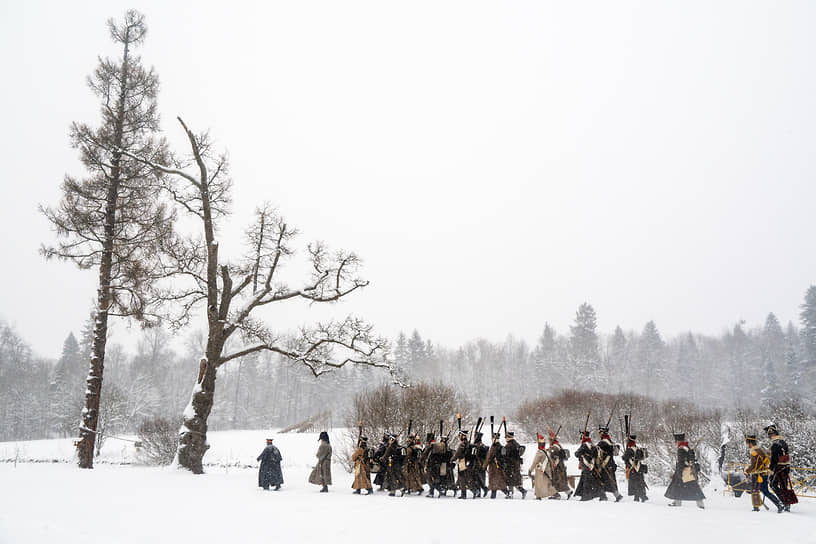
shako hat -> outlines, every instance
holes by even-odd
[[[266,444],[272,444],[274,439],[272,438],[267,438],[266,440]]]
[[[685,441],[685,433],[673,433],[674,440],[677,442],[680,442]]]

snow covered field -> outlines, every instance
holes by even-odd
[[[747,495],[739,499],[723,496],[720,486],[707,488],[706,511],[689,504],[679,509],[667,508],[662,488],[651,490],[648,504],[633,503],[627,496],[622,503],[531,500],[481,500],[431,499],[415,496],[389,497],[383,492],[370,497],[351,495],[351,477],[335,462],[331,492],[324,495],[307,482],[318,440],[315,434],[274,435],[283,456],[284,486],[278,493],[257,488],[257,470],[234,466],[254,463],[269,432],[260,431],[211,432],[211,449],[205,460],[222,466],[209,466],[207,475],[195,476],[173,469],[114,464],[133,460],[132,444],[110,441],[103,451],[103,461],[92,471],[79,470],[71,463],[0,462],[0,543],[156,543],[189,541],[229,543],[282,542],[362,542],[387,537],[414,542],[443,542],[473,537],[522,542],[565,542],[601,538],[626,538],[635,541],[669,543],[758,543],[780,538],[791,544],[816,543],[816,499],[802,499],[791,514],[778,515],[772,510],[753,513]],[[0,444],[0,459],[70,460],[72,452],[71,439]]]

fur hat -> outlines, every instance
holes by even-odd
[[[508,439],[514,439],[514,432],[512,431],[506,431],[505,434],[505,438]]]
[[[546,441],[546,437],[545,437],[539,433],[536,434],[537,442],[542,443],[543,443]]]
[[[681,442],[685,441],[685,433],[673,433],[673,437],[676,442]]]
[[[319,435],[319,440],[323,440],[327,442],[330,442],[328,433],[325,431],[321,431]]]
[[[764,428],[764,430],[768,435],[769,436],[777,435],[780,433],[779,432],[775,424],[771,423],[773,424],[771,424]]]
[[[426,433],[425,441],[429,443],[432,442],[434,439],[434,433],[430,433]]]
[[[636,441],[637,437],[636,434],[630,434],[629,436],[629,440],[633,442]]]
[[[588,431],[581,431],[580,433],[581,443],[591,443],[591,439],[590,434]]]

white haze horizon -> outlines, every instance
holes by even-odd
[[[42,259],[37,248],[55,237],[37,205],[57,205],[63,175],[84,175],[67,135],[71,121],[99,124],[98,104],[84,83],[100,56],[118,56],[104,24],[132,7],[145,13],[149,36],[138,54],[159,73],[162,129],[176,151],[186,150],[175,117],[181,115],[194,131],[208,130],[232,158],[234,213],[217,236],[226,255],[239,255],[241,233],[256,205],[268,199],[302,232],[299,248],[314,239],[360,254],[370,286],[329,311],[286,307],[264,316],[284,330],[319,317],[349,313],[366,317],[387,337],[415,329],[436,344],[452,348],[481,337],[496,341],[511,335],[534,345],[547,321],[565,335],[581,302],[591,302],[598,315],[598,331],[610,335],[616,326],[638,332],[653,319],[664,338],[687,332],[716,335],[744,320],[748,328],[761,326],[769,312],[796,324],[806,289],[816,283],[816,255],[807,239],[816,229],[816,144],[816,5],[808,2],[531,2],[413,2],[409,6],[371,1],[296,3],[195,3],[93,1],[76,4],[42,1],[6,2],[0,10],[0,62],[5,76],[0,91],[0,142],[5,198],[0,199],[1,315],[41,356],[58,357],[65,337],[83,326],[95,298],[96,272]],[[128,326],[116,319],[114,342],[126,342]]]

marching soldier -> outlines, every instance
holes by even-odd
[[[749,449],[751,457],[749,465],[744,473],[751,479],[752,485],[752,491],[751,495],[752,501],[753,511],[759,512],[762,504],[762,500],[760,493],[769,499],[777,508],[778,513],[784,512],[784,504],[772,493],[768,490],[768,476],[770,472],[770,459],[767,454],[758,444],[756,434],[745,434],[746,445]]]
[[[563,449],[557,439],[556,433],[553,433],[550,429],[549,434],[549,444],[548,453],[553,471],[552,477],[554,486],[559,493],[548,498],[553,499],[561,499],[560,492],[567,493],[566,499],[570,499],[573,490],[569,487],[565,462],[568,456],[567,450]]]
[[[389,438],[389,443],[383,456],[385,460],[385,474],[384,487],[389,491],[388,496],[395,496],[396,491],[400,490],[402,495],[402,489],[404,488],[402,476],[402,468],[404,459],[403,448],[399,445],[397,435],[392,434]]]
[[[486,478],[485,465],[489,450],[488,446],[482,443],[483,432],[474,432],[474,441],[472,445],[472,449],[474,456],[473,464],[471,470],[473,489],[479,489],[478,496],[482,495],[487,496],[488,489],[486,485]]]
[[[460,499],[467,499],[467,491],[471,486],[471,481],[470,468],[468,465],[468,457],[470,457],[470,445],[468,439],[468,433],[464,430],[460,430],[458,434],[459,438],[459,444],[451,460],[455,462],[458,471],[457,486],[460,492]]]
[[[386,472],[385,468],[386,463],[383,457],[388,446],[389,442],[389,434],[385,433],[382,437],[381,441],[374,453],[373,458],[379,466],[379,470],[376,475],[373,483],[378,486],[378,491],[383,491]]]
[[[519,490],[522,494],[522,499],[526,498],[527,491],[523,486],[521,468],[523,452],[522,448],[514,438],[514,431],[506,431],[505,436],[505,471],[509,493],[505,498],[512,499],[513,497],[514,488]]]
[[[353,453],[351,459],[354,464],[354,479],[352,487],[355,491],[352,493],[360,495],[363,489],[367,490],[367,495],[373,495],[373,490],[370,478],[370,464],[369,451],[367,445],[367,437],[361,436],[358,446]]]
[[[646,494],[647,486],[645,480],[645,475],[647,472],[647,465],[643,462],[645,458],[644,451],[636,445],[636,435],[632,434],[628,436],[627,444],[627,448],[622,457],[624,463],[628,485],[628,496],[634,496],[635,502],[644,502],[648,500]]]
[[[773,423],[764,429],[771,441],[770,452],[770,456],[771,486],[778,497],[784,504],[784,511],[790,512],[790,506],[799,502],[795,493],[792,489],[790,478],[790,458],[788,445]]]
[[[406,458],[405,458],[403,479],[405,487],[404,494],[414,492],[421,494],[424,489],[423,485],[422,466],[420,461],[423,451],[421,442],[416,435],[409,435],[408,444],[406,448]]]
[[[699,509],[704,509],[704,502],[705,497],[698,483],[699,466],[696,462],[694,450],[690,448],[684,433],[674,433],[674,438],[678,449],[676,467],[671,481],[665,493],[665,497],[673,500],[668,506],[681,507],[683,500],[695,500]]]
[[[509,493],[506,475],[503,467],[504,461],[503,449],[499,441],[500,433],[494,433],[492,437],[492,443],[488,451],[483,467],[487,472],[488,480],[488,488],[490,491],[490,498],[495,500],[497,491],[501,491],[509,498]]]
[[[426,470],[428,478],[429,491],[426,497],[434,497],[434,492],[437,491],[440,497],[445,496],[448,488],[448,482],[447,478],[448,468],[448,460],[450,456],[446,440],[442,436],[440,441],[433,441],[425,448],[429,450],[426,463]]]
[[[537,441],[538,449],[531,465],[528,470],[528,474],[533,480],[533,486],[536,499],[540,500],[545,497],[549,499],[556,498],[560,498],[558,491],[554,485],[554,473],[553,466],[547,451],[546,438],[542,435],[537,433]]]
[[[575,495],[579,497],[581,501],[588,501],[598,497],[605,501],[605,494],[603,490],[595,468],[596,454],[596,449],[593,445],[588,431],[581,431],[581,446],[576,450],[575,455],[578,460],[581,473],[580,479],[575,491]]]
[[[600,439],[596,447],[596,458],[595,469],[598,475],[603,493],[600,498],[601,502],[607,500],[605,494],[608,492],[613,494],[615,498],[615,502],[619,502],[623,498],[619,492],[615,474],[617,467],[614,458],[614,445],[610,435],[608,427],[600,426],[599,431]]]

